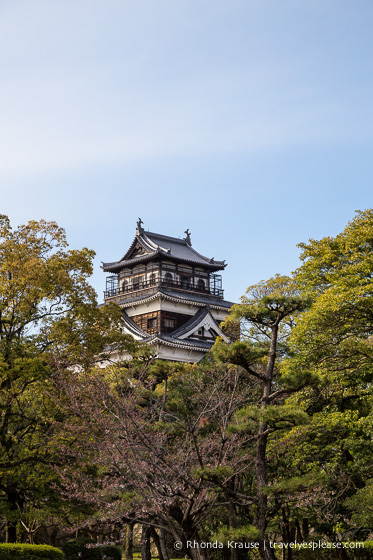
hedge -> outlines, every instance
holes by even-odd
[[[103,560],[103,558],[114,560],[121,560],[121,552],[118,547],[109,545],[98,545],[94,541],[87,537],[79,537],[66,542],[62,548],[67,560],[77,560],[80,558],[83,560]],[[90,544],[96,544],[94,547],[86,547]]]
[[[112,545],[103,545],[98,548],[100,549],[103,558],[105,556],[107,560],[111,559],[112,560],[121,560],[122,556],[120,548]]]
[[[66,557],[66,560],[77,560],[78,558],[82,558],[82,560],[101,560],[101,554],[97,548],[89,548],[85,545],[96,543],[88,537],[79,537],[68,541],[61,547]]]
[[[16,543],[0,544],[0,560],[16,559],[29,560],[37,560],[41,559],[50,560],[64,560],[64,554],[60,549],[47,545],[36,545]]]

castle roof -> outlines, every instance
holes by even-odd
[[[135,337],[136,339],[148,344],[160,343],[175,347],[190,349],[199,349],[205,352],[212,348],[216,339],[206,340],[197,340],[190,337],[197,328],[205,321],[207,329],[212,328],[216,335],[226,338],[224,334],[220,329],[217,322],[210,313],[209,305],[201,309],[184,324],[173,332],[168,334],[162,333],[157,333],[150,335],[142,329],[123,310],[123,324],[125,331]]]
[[[160,298],[177,303],[185,303],[189,304],[192,303],[199,307],[203,307],[208,305],[213,309],[223,310],[228,312],[230,308],[234,305],[234,303],[223,299],[211,296],[194,293],[191,292],[186,295],[171,289],[156,288],[151,293],[147,293],[131,297],[120,298],[120,296],[115,300],[122,308],[131,307],[135,304],[147,303],[153,300],[157,300]]]
[[[123,257],[118,261],[107,263],[102,263],[102,268],[108,272],[117,273],[125,267],[148,262],[157,258],[165,258],[174,262],[188,264],[194,266],[200,266],[215,271],[224,269],[226,265],[225,261],[215,261],[214,258],[208,258],[199,253],[192,247],[189,230],[186,230],[186,237],[182,239],[163,235],[152,232],[145,232],[141,225],[141,219],[137,224],[136,235],[130,247]]]

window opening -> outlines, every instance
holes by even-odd
[[[170,272],[166,272],[165,277],[165,281],[166,285],[172,285],[173,283],[173,278],[171,273]]]
[[[147,328],[150,329],[155,329],[157,326],[157,318],[151,318],[147,320]]]
[[[181,283],[181,287],[184,289],[189,289],[190,287],[190,282],[191,278],[189,276],[181,275],[180,278]]]
[[[201,291],[205,291],[205,284],[204,280],[200,278],[201,279],[198,279],[197,285],[197,289]]]

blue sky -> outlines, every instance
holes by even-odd
[[[119,259],[132,241],[138,216],[142,218],[145,229],[183,238],[185,228],[191,229],[193,246],[202,253],[229,262],[222,281],[227,299],[237,300],[249,285],[278,273],[286,274],[298,267],[298,242],[339,233],[357,209],[372,208],[373,144],[372,110],[373,90],[373,5],[372,1],[319,0],[224,0],[100,0],[0,0],[0,212],[9,215],[14,226],[31,219],[55,220],[66,229],[71,248],[87,246],[97,252],[93,282],[101,300],[105,280],[99,262]]]

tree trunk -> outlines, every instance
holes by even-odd
[[[286,506],[282,506],[282,515],[284,527],[284,531],[283,532],[285,537],[284,541],[285,543],[289,543],[293,541],[291,529],[289,520],[288,516],[286,512]],[[292,560],[293,556],[291,548],[287,548],[287,560]]]
[[[141,543],[141,556],[142,560],[151,560],[150,538],[151,532],[151,528],[147,525],[143,524],[142,526]]]
[[[262,544],[259,550],[262,560],[276,560],[273,550],[270,547],[265,535],[265,531],[267,523],[267,496],[264,490],[267,483],[266,472],[266,451],[268,435],[267,430],[267,426],[265,422],[260,422],[259,425],[257,440],[256,461],[257,506],[256,521],[256,527],[260,530],[263,539]],[[271,393],[272,382],[276,357],[278,328],[278,322],[272,328],[271,342],[267,365],[261,404],[261,408],[265,410],[268,404],[268,399]]]
[[[17,541],[17,529],[16,524],[15,524],[12,522],[8,522],[6,532],[6,542],[9,543],[16,543]]]
[[[165,529],[160,529],[159,537],[160,543],[160,548],[161,546],[163,556],[165,560],[169,560],[169,557],[166,544],[166,540],[167,534]]]
[[[57,537],[59,529],[59,527],[57,526],[53,526],[50,532],[49,539],[50,545],[56,547],[57,545]]]
[[[169,523],[170,531],[174,538],[176,542],[180,542],[182,546],[180,549],[184,554],[193,560],[207,560],[208,556],[208,551],[205,549],[198,546],[201,541],[198,532],[195,528],[193,523],[189,523],[188,529],[184,528],[183,532],[180,532],[175,529],[171,523]],[[192,546],[188,546],[188,541],[192,542]]]
[[[348,556],[345,550],[346,549],[340,548],[342,549],[337,549],[338,551],[338,555],[340,560],[348,560],[349,557]]]
[[[126,524],[125,545],[124,556],[125,560],[133,560],[133,532],[134,524],[132,523],[128,523]]]
[[[309,535],[309,529],[308,520],[309,519],[305,518],[302,520],[303,538],[303,539],[307,539]]]
[[[301,529],[298,518],[297,520],[296,518],[295,522],[296,526],[296,540],[300,541],[299,542],[303,541],[303,538]]]
[[[11,519],[17,516],[18,511],[22,511],[24,505],[24,501],[16,489],[12,487],[5,489],[6,501],[8,505]],[[17,523],[12,520],[7,520],[7,543],[17,543]]]
[[[158,553],[159,560],[166,560],[165,556],[164,558],[163,550],[161,546],[160,538],[157,532],[154,527],[151,527],[151,537],[157,549]]]

